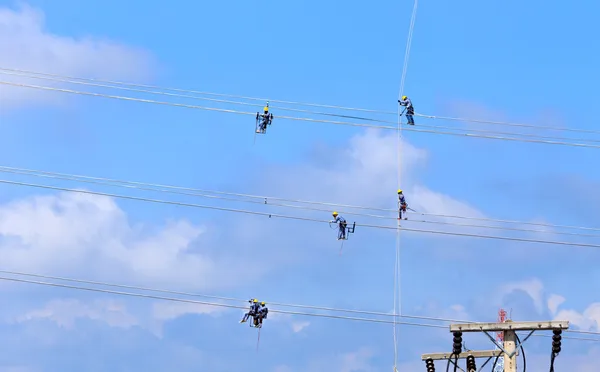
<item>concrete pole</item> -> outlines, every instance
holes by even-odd
[[[513,353],[516,349],[516,336],[515,331],[509,330],[504,330],[504,348],[507,353]],[[509,358],[508,354],[504,354],[504,372],[517,372],[517,353],[514,353],[513,357]]]

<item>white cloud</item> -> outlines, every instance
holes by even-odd
[[[153,305],[153,315],[155,319],[161,320],[165,321],[175,319],[183,315],[190,314],[219,314],[227,310],[225,309],[226,308],[200,304],[166,302],[158,302]]]
[[[600,331],[600,302],[591,303],[582,313],[572,309],[564,309],[559,311],[559,307],[566,302],[566,298],[560,295],[555,294],[545,295],[544,290],[544,286],[540,279],[534,277],[533,279],[517,282],[509,283],[501,287],[500,292],[500,296],[505,295],[517,290],[521,290],[527,293],[532,299],[539,314],[544,314],[546,309],[552,314],[554,320],[568,320],[571,326],[585,330]],[[547,308],[543,307],[546,302]]]
[[[554,317],[554,319],[559,320],[569,320],[570,324],[579,328],[583,330],[592,331],[600,331],[600,302],[596,302],[591,304],[581,313],[574,310],[562,310],[557,313]]]
[[[374,366],[371,360],[375,355],[375,352],[369,348],[364,347],[355,351],[327,357],[318,358],[310,362],[307,368],[303,368],[302,371],[315,372],[368,372],[380,370]]]
[[[310,325],[310,322],[306,321],[302,321],[300,322],[292,322],[292,328],[295,333],[301,332],[304,329]]]
[[[265,186],[269,188],[277,185],[276,195],[282,196],[279,190],[283,190],[296,199],[321,200],[335,203],[397,209],[398,168],[397,159],[397,139],[394,133],[388,133],[370,129],[351,138],[348,144],[338,149],[314,149],[316,160],[310,164],[305,164],[286,168],[274,167],[267,170]],[[448,195],[433,191],[422,184],[419,179],[420,171],[426,164],[428,154],[425,149],[418,148],[403,140],[402,145],[401,186],[410,206],[421,213],[430,213],[479,217],[485,217],[477,209]],[[414,214],[409,212],[409,219],[422,219]],[[391,224],[378,218],[377,224]],[[410,227],[423,227],[408,221]],[[372,212],[378,215],[385,215],[385,212]],[[392,218],[396,217],[394,213],[387,213]],[[342,208],[341,213],[347,211]]]
[[[69,328],[73,328],[74,322],[79,318],[87,318],[93,320],[101,320],[113,327],[128,328],[139,325],[138,319],[127,311],[125,305],[116,301],[110,300],[96,300],[90,303],[85,303],[76,299],[57,299],[47,303],[43,308],[27,312],[16,319],[17,322],[22,322],[39,319],[45,319],[50,320],[62,327]]]
[[[556,315],[559,306],[564,303],[566,299],[563,297],[559,295],[555,294],[551,294],[548,298],[547,302],[549,311],[550,311],[552,315]]]
[[[54,34],[45,29],[45,18],[43,12],[25,5],[16,10],[0,7],[0,52],[1,60],[0,67],[43,72],[64,75],[101,78],[105,79],[135,81],[148,79],[153,69],[152,59],[147,52],[106,39],[87,37],[76,38]],[[50,93],[27,88],[20,88],[0,85],[1,110],[34,102],[55,103],[63,102],[67,96],[63,93]],[[41,80],[29,79],[0,74],[0,80],[47,86],[56,86],[56,83]]]
[[[416,307],[411,313],[412,314],[433,317],[456,320],[460,321],[473,320],[467,310],[465,306],[458,304],[454,304],[447,307],[440,306],[438,302],[434,301],[430,301],[424,305]]]
[[[533,279],[510,283],[502,286],[500,290],[500,295],[503,296],[512,292],[520,290],[526,292],[532,299],[538,313],[542,313],[544,310],[544,286],[541,280],[537,278],[533,278]]]
[[[149,229],[131,225],[126,215],[111,198],[72,193],[63,193],[57,195],[32,197],[0,206],[0,253],[2,257],[2,268],[7,270],[94,279],[123,284],[138,283],[146,287],[173,288],[180,290],[204,290],[217,287],[223,288],[236,284],[237,275],[246,275],[251,269],[241,263],[237,265],[212,259],[206,251],[213,247],[198,242],[205,229],[183,220],[173,221],[160,228]]]

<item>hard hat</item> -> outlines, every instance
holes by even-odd
[[[264,307],[265,303],[264,301],[260,303],[262,304],[260,305],[263,305]]]
[[[402,96],[403,101],[404,100],[407,99],[407,96]]]
[[[266,112],[269,110],[268,106],[265,106],[264,109],[265,113]]]
[[[399,188],[397,192],[399,193],[398,194],[402,193],[402,190],[400,189]]]
[[[331,214],[335,216],[336,215],[337,215],[339,214],[335,211]]]
[[[256,299],[254,299],[253,302],[256,303],[259,301]]]

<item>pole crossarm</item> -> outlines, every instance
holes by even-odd
[[[518,322],[490,323],[468,323],[450,324],[450,332],[491,332],[514,331],[526,331],[549,330],[559,329],[564,330],[569,329],[569,321],[540,321]]]
[[[465,359],[469,356],[472,356],[477,359],[480,358],[485,358],[496,357],[501,354],[502,354],[502,350],[485,350],[483,351],[469,351],[458,354],[458,360],[459,359]],[[450,352],[444,352],[440,353],[436,353],[422,354],[422,362],[428,359],[437,360],[446,360],[450,358],[455,359],[457,355],[453,354]]]

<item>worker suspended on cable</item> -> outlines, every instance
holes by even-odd
[[[341,240],[346,239],[346,232],[347,224],[346,220],[342,217],[338,215],[338,214],[335,210],[332,214],[334,220],[330,221],[330,222],[339,224],[338,225],[338,240]]]
[[[411,100],[406,96],[402,96],[402,99],[397,102],[402,106],[406,106],[406,117],[409,125],[414,125],[414,121],[413,117],[414,113],[414,107],[412,104]]]
[[[269,111],[269,104],[267,101],[267,103],[263,110],[263,114],[261,114],[257,113],[256,119],[258,125],[257,126],[256,133],[262,133],[262,134],[266,133],[266,129],[267,125],[271,125],[273,117],[273,116]]]
[[[402,214],[406,212],[408,205],[401,189],[398,189],[397,194],[398,192],[398,201],[399,215],[398,219],[402,219]],[[406,214],[405,216],[404,219],[407,220]]]
[[[260,303],[260,308],[255,318],[255,323],[254,321],[255,326],[260,327],[262,327],[263,319],[267,319],[268,309],[266,305],[264,301]]]
[[[250,316],[252,316],[254,320],[260,309],[260,305],[257,299],[252,299],[248,301],[251,303],[249,311],[244,315],[244,316],[240,323],[243,323],[247,321]]]

